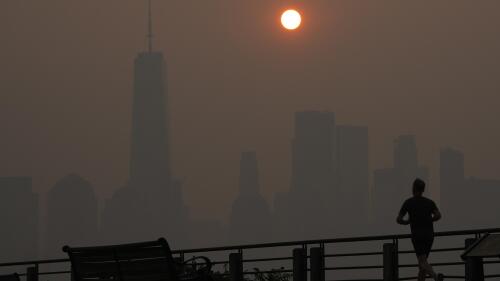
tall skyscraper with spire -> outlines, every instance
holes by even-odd
[[[167,188],[171,180],[170,175],[168,144],[167,99],[166,70],[166,65],[162,53],[153,51],[153,39],[152,24],[151,1],[148,1],[148,31],[147,36],[148,42],[147,51],[139,54],[135,60],[134,67],[134,86],[133,101],[132,124],[132,136],[130,166],[130,177],[131,185],[140,188]]]
[[[166,64],[162,53],[153,50],[153,41],[151,0],[148,0],[148,17],[147,50],[138,54],[134,63],[134,78],[130,162],[130,176],[128,184],[117,191],[111,199],[107,201],[104,211],[102,228],[107,241],[114,242],[156,239],[161,236],[167,237],[176,247],[184,242],[185,235],[184,230],[187,223],[187,210],[183,202],[180,183],[171,176],[169,157],[168,99],[167,95]]]

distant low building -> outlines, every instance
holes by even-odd
[[[93,188],[90,182],[75,174],[69,174],[58,181],[48,193],[47,208],[47,244],[46,255],[51,256],[58,257],[62,255],[61,248],[65,245],[82,246],[95,245],[98,232],[98,202]]]
[[[441,196],[443,219],[443,224],[452,229],[498,227],[500,220],[500,214],[498,211],[498,203],[500,196],[500,180],[484,179],[465,176],[465,158],[462,152],[458,150],[450,148],[441,149],[440,156],[440,166]]]
[[[0,177],[0,220],[1,224],[0,239],[0,261],[9,262],[36,259],[38,250],[38,236],[39,202],[38,195],[32,192],[32,181],[31,177]]]

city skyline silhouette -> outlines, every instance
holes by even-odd
[[[3,98],[0,122],[5,134],[0,145],[4,156],[0,162],[0,195],[5,201],[3,212],[22,200],[27,209],[19,213],[20,231],[32,233],[18,241],[19,247],[29,242],[33,247],[22,257],[59,256],[62,244],[85,245],[151,240],[164,236],[175,245],[184,247],[406,232],[394,222],[401,202],[411,195],[411,183],[417,176],[429,183],[426,195],[436,200],[445,213],[439,229],[497,227],[496,199],[500,194],[499,159],[500,130],[496,130],[500,85],[497,80],[500,42],[494,28],[500,21],[492,12],[500,3],[476,4],[455,3],[453,12],[436,3],[435,14],[427,11],[425,3],[399,4],[384,2],[384,11],[368,3],[293,2],[304,11],[304,24],[295,35],[284,34],[272,19],[286,4],[261,1],[236,3],[217,1],[211,4],[155,1],[148,11],[147,1],[65,3],[56,1],[48,3],[1,3],[0,16],[9,24],[0,27],[0,32],[10,39],[0,49],[5,62],[0,68],[0,92]],[[464,209],[461,202],[466,199],[477,208],[472,212]],[[477,20],[465,25],[460,20],[466,15]],[[0,259],[12,261],[13,249]],[[4,216],[11,226],[15,216]],[[0,243],[13,244],[3,235]],[[423,14],[429,19],[420,26]],[[402,24],[390,25],[391,18]],[[333,18],[326,14],[335,10]]]

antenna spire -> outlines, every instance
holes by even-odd
[[[147,36],[148,40],[148,49],[149,53],[151,53],[153,48],[153,40],[152,21],[152,1],[150,0],[148,0],[148,32]]]

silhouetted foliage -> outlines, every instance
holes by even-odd
[[[244,281],[288,281],[292,279],[292,274],[287,272],[281,272],[285,269],[282,267],[278,269],[272,269],[268,271],[264,272],[257,268],[253,268],[254,274],[248,274],[244,275]],[[225,264],[223,271],[217,271],[212,273],[212,277],[213,281],[229,281],[230,279],[229,270]],[[244,271],[247,272],[249,271]]]
[[[257,281],[287,281],[291,280],[292,274],[287,272],[283,272],[284,268],[282,267],[279,269],[271,269],[270,272],[262,273],[258,268],[254,268],[255,273],[256,272],[254,280]]]

